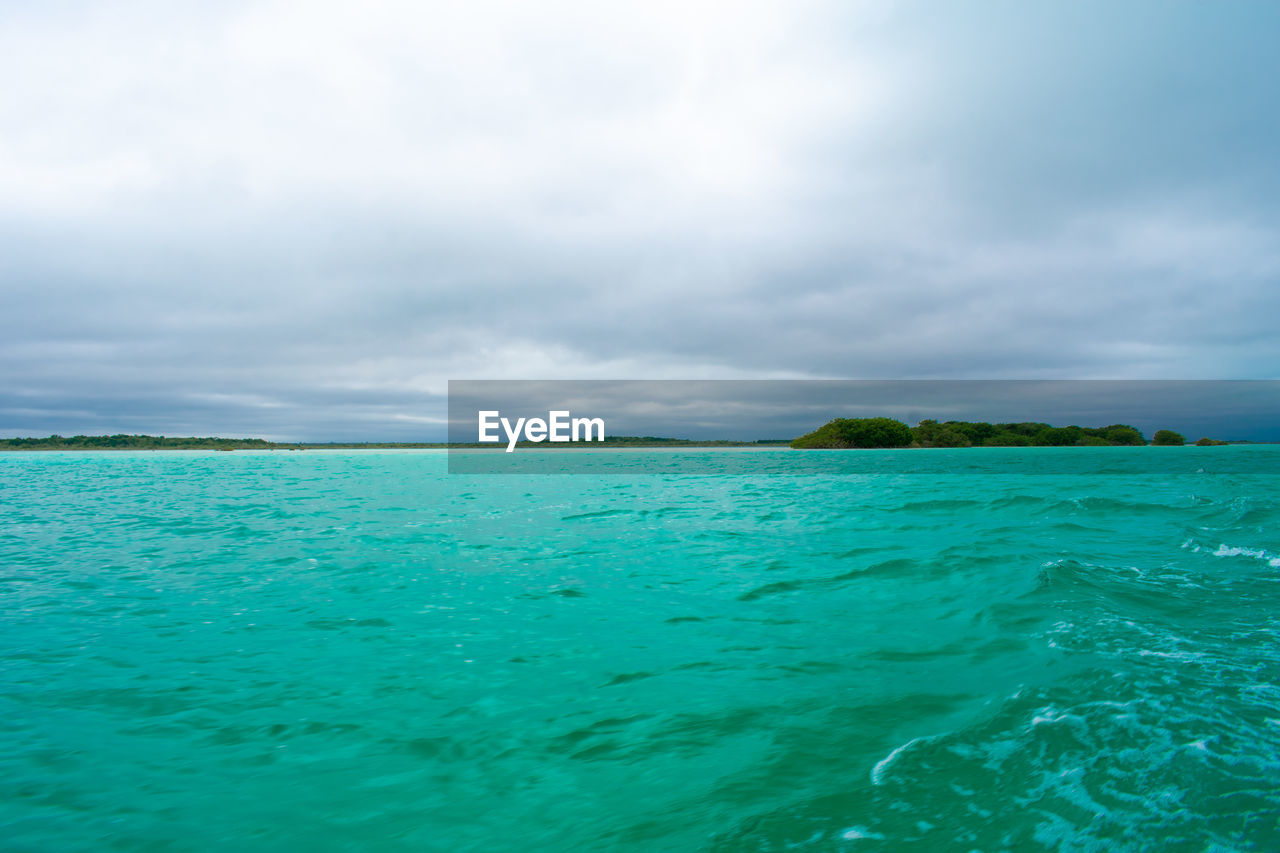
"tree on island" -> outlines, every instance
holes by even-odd
[[[1114,445],[1137,446],[1146,446],[1146,440],[1138,429],[1124,424],[1114,424],[1103,428],[1099,431],[1102,438]],[[1086,430],[1087,433],[1093,433],[1093,430]]]
[[[1185,437],[1181,434],[1171,430],[1166,429],[1156,430],[1153,436],[1152,444],[1158,446],[1183,446],[1185,443]]]
[[[1220,446],[1227,445],[1229,442],[1221,440],[1217,440],[1206,437],[1202,437],[1194,443],[1197,446]]]
[[[1000,423],[922,420],[913,428],[890,418],[838,418],[818,429],[793,441],[791,446],[798,449],[910,447],[933,448],[977,447],[1012,447],[1145,446],[1147,441],[1139,430],[1127,424],[1113,424],[1105,427],[1055,426],[1039,422]]]
[[[1140,431],[1130,425],[1116,424],[1098,428],[1073,426],[1055,427],[1041,422],[999,423],[952,421],[940,423],[931,419],[921,421],[912,431],[915,447],[963,447],[976,446],[999,447],[1026,446],[1142,446],[1147,443]]]
[[[972,431],[963,429],[963,425],[950,422],[944,424],[932,419],[920,420],[918,425],[911,431],[915,444],[924,447],[969,447],[975,445],[975,438],[979,439],[976,443],[981,444],[988,436],[975,436]]]
[[[898,420],[881,417],[868,418],[836,418],[813,432],[792,441],[790,447],[800,449],[900,448],[911,446],[913,439],[912,432],[906,424]]]

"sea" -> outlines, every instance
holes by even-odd
[[[538,451],[539,474],[452,473],[444,451],[0,453],[0,849],[7,851],[1280,851],[1280,445],[1204,448],[1000,448],[887,452],[762,450]],[[589,452],[594,474],[559,462]]]

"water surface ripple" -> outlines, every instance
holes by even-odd
[[[895,470],[841,475],[837,453],[828,476],[771,476],[790,451],[757,452],[730,474],[646,474],[645,453],[626,454],[634,476],[450,476],[439,452],[36,453],[0,455],[0,745],[0,848],[18,850],[750,851],[1280,849],[1280,585],[1279,447],[1169,449],[1211,460],[1200,467],[1110,474],[1102,461],[1163,448],[1015,450],[1023,469],[1003,476],[998,455],[932,450],[928,476]],[[1054,471],[1036,475],[1036,452]]]

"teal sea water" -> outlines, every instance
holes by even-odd
[[[614,454],[611,476],[449,475],[442,452],[0,454],[0,850],[250,851],[287,850],[459,851],[1278,850],[1280,839],[1280,447],[923,450],[867,466],[867,452],[808,454],[809,476],[776,476],[798,457],[793,451],[687,451],[688,475],[663,452]]]

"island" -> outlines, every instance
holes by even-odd
[[[896,419],[882,417],[865,418],[836,418],[816,430],[793,440],[789,446],[798,449],[937,448],[978,447],[1039,447],[1144,446],[1148,443],[1141,431],[1127,424],[1113,424],[1105,427],[1055,426],[1042,422],[992,423],[984,422],[921,420],[914,428]],[[1155,445],[1182,445],[1186,442],[1182,435],[1171,430],[1158,430],[1153,437]],[[1206,438],[1195,443],[1200,446],[1228,443]]]

